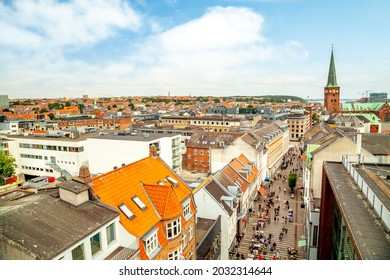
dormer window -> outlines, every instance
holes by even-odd
[[[181,233],[181,218],[178,218],[178,219],[172,222],[167,224],[166,227],[166,235],[168,239],[171,238],[173,238],[177,236]]]
[[[190,199],[188,198],[182,203],[183,209],[183,215],[186,221],[188,221],[192,216],[192,214],[190,206]]]
[[[135,218],[135,216],[127,206],[122,203],[118,206],[119,208],[126,217],[131,220]]]

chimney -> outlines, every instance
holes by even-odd
[[[90,183],[91,182],[91,178],[89,168],[86,166],[81,166],[79,170],[79,175],[78,177],[86,184]]]
[[[150,153],[149,155],[153,157],[153,158],[157,158],[158,157],[157,150],[156,146],[153,144],[151,144],[150,147],[149,151]]]

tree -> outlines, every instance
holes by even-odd
[[[56,117],[55,116],[53,113],[49,113],[48,116],[50,119],[51,120],[52,120]]]
[[[219,98],[215,98],[213,99],[214,103],[220,103],[221,102]]]
[[[290,173],[288,176],[288,185],[292,191],[295,188],[297,179],[297,174],[295,173]]]
[[[313,123],[314,122],[318,122],[318,117],[316,113],[315,112],[312,116]]]
[[[13,157],[0,150],[0,185],[5,185],[5,179],[8,178],[13,177],[15,174],[15,169],[17,166]]]
[[[108,106],[107,109],[109,112],[111,110],[111,106]]]
[[[70,107],[71,105],[72,104],[68,101],[65,102],[65,107]]]
[[[43,113],[45,113],[49,111],[45,108],[43,108],[38,112]]]
[[[129,105],[130,109],[133,111],[137,110],[136,109],[134,104],[130,102]]]
[[[81,114],[82,114],[85,106],[84,104],[79,103],[78,106],[78,108]]]

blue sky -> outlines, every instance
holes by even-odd
[[[333,43],[338,83],[341,88],[341,98],[359,98],[362,92],[390,92],[390,1],[304,0],[182,0],[122,0],[100,1],[91,0],[57,1],[52,0],[38,1],[4,1],[0,3],[0,94],[8,94],[9,98],[60,97],[79,97],[86,93],[92,97],[113,96],[170,95],[217,96],[282,94],[295,95],[305,98],[322,98],[327,78],[331,48]]]

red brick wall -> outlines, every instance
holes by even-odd
[[[340,88],[338,87],[326,87],[324,90],[324,105],[327,110],[327,112],[328,114],[337,113],[340,111]],[[337,92],[328,92],[331,90],[335,90]]]
[[[197,172],[209,172],[210,168],[209,163],[209,157],[208,153],[209,149],[207,148],[197,148],[187,147],[186,158],[185,163],[185,169],[190,171],[197,170]],[[203,165],[201,164],[203,159]]]

